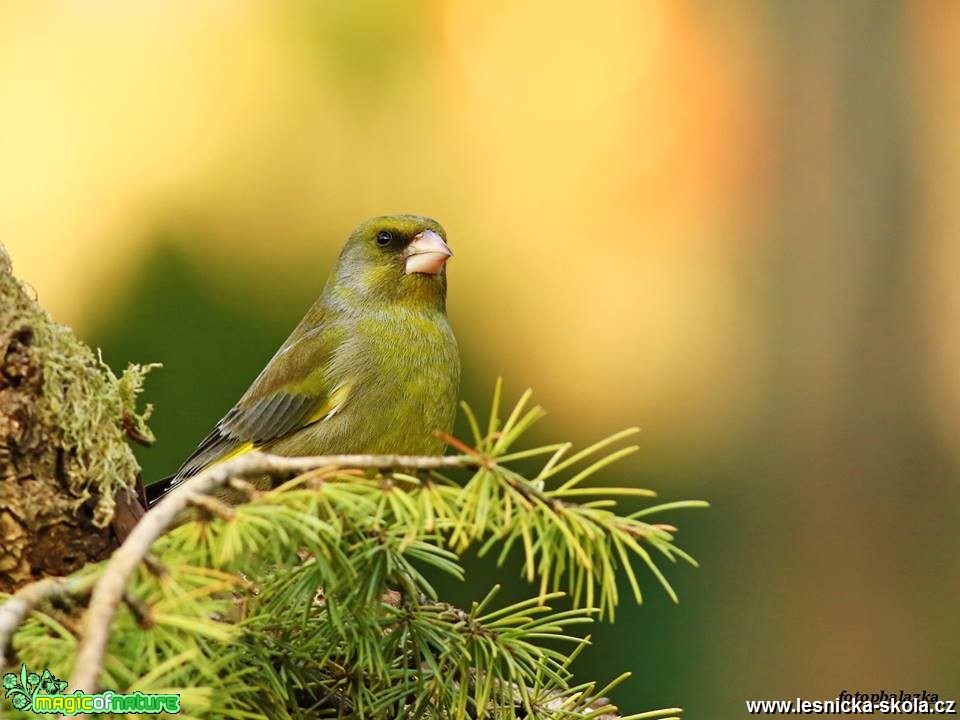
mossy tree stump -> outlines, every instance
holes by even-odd
[[[55,323],[39,305],[31,289],[13,276],[9,256],[0,244],[0,591],[9,592],[40,577],[69,574],[89,562],[106,558],[117,545],[117,539],[136,519],[138,509],[134,492],[140,470],[128,443],[130,437],[147,443],[153,439],[145,423],[151,408],[138,414],[135,401],[150,366],[130,365],[119,379],[90,348],[80,342],[69,328]]]

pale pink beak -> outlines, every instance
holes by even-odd
[[[416,235],[404,251],[406,274],[418,273],[429,274],[436,274],[441,271],[445,263],[453,254],[449,247],[435,231],[425,230]]]

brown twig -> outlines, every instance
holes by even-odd
[[[214,497],[206,495],[201,495],[190,498],[189,504],[195,507],[203,513],[211,517],[215,516],[222,520],[227,522],[231,520],[235,517],[235,510],[231,505]]]
[[[266,475],[275,477],[290,476],[333,465],[346,468],[435,470],[477,466],[478,458],[464,456],[341,455],[294,458],[252,452],[207,468],[173,489],[152,509],[146,513],[121,546],[112,556],[94,587],[85,620],[85,631],[79,645],[74,674],[69,683],[69,687],[92,693],[97,691],[97,685],[112,620],[123,597],[130,577],[149,552],[152,545],[176,520],[182,511],[195,500],[229,483],[231,479]]]
[[[128,591],[123,594],[123,601],[133,615],[139,627],[145,630],[154,626],[155,622],[149,605],[145,602],[137,598]]]

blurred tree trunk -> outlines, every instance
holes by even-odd
[[[926,325],[922,310],[921,244],[917,242],[917,172],[912,163],[916,101],[911,92],[905,4],[856,0],[840,2],[817,1],[774,4],[774,27],[779,55],[772,80],[781,91],[773,124],[783,151],[775,177],[776,216],[772,218],[770,333],[776,339],[767,427],[769,509],[777,531],[764,566],[781,568],[782,577],[770,579],[767,602],[778,603],[788,635],[777,638],[789,662],[767,680],[787,691],[808,694],[816,688],[795,688],[792,678],[816,678],[818,689],[831,694],[848,685],[855,689],[931,687],[939,678],[909,677],[907,668],[929,668],[934,661],[929,655],[950,622],[948,597],[930,598],[924,579],[956,564],[947,528],[956,512],[946,501],[957,496],[925,410]],[[913,618],[932,607],[943,609],[944,615],[922,630]]]
[[[127,434],[149,440],[149,433],[134,406],[145,370],[133,365],[119,379],[67,328],[54,323],[37,303],[29,289],[13,276],[9,258],[0,244],[0,591],[9,592],[39,577],[68,574],[89,562],[105,558],[117,545],[117,532],[123,533],[137,518],[137,506],[131,493],[137,479],[138,467],[126,441]],[[121,498],[118,509],[114,499]]]

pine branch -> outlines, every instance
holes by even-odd
[[[431,457],[390,455],[343,455],[291,458],[252,452],[206,469],[177,487],[142,518],[123,544],[112,556],[94,587],[86,617],[86,630],[78,651],[76,669],[69,683],[74,689],[96,692],[110,625],[117,608],[125,593],[130,577],[149,552],[154,542],[172,525],[187,506],[226,484],[233,478],[246,478],[267,475],[274,477],[294,475],[322,468],[339,467],[379,469],[396,468],[431,470],[476,465],[476,458],[452,456]]]
[[[24,586],[0,605],[0,669],[6,668],[13,662],[13,658],[8,654],[13,636],[28,615],[41,603],[63,597],[71,597],[88,592],[96,577],[88,574],[68,577],[49,577]]]
[[[592,683],[574,684],[568,663],[586,643],[564,628],[617,605],[617,577],[625,573],[639,602],[639,585],[630,560],[640,560],[673,593],[648,550],[694,562],[674,544],[675,527],[645,522],[650,513],[702,505],[672,502],[626,514],[614,511],[619,497],[651,497],[650,490],[582,487],[582,482],[632,449],[607,450],[624,432],[568,456],[569,443],[511,452],[510,447],[541,411],[521,411],[526,394],[502,426],[495,418],[473,444],[450,442],[465,454],[448,457],[343,456],[292,459],[251,453],[211,468],[178,487],[145,516],[96,581],[85,620],[37,613],[25,623],[18,648],[29,662],[75,667],[71,687],[174,688],[202,716],[257,717],[299,718],[329,711],[345,718],[448,720],[455,718],[526,718],[530,720],[578,720],[622,718]],[[539,595],[510,608],[487,610],[492,594],[466,612],[441,602],[422,571],[427,567],[462,578],[458,553],[476,543],[483,553],[499,545],[501,565],[513,544],[522,545],[526,577],[539,580]],[[558,595],[550,588],[568,591],[581,609],[552,612],[543,603]],[[511,469],[508,463],[541,456],[548,460],[531,479]],[[261,492],[246,480],[267,476],[287,483]],[[472,467],[468,482],[458,484],[438,471]],[[238,504],[227,504],[215,496],[225,484],[240,491]],[[569,657],[553,648],[557,640],[578,645]],[[668,710],[628,718],[659,718],[676,713]],[[193,507],[193,521],[183,523],[185,509]],[[479,434],[473,412],[465,411]]]

